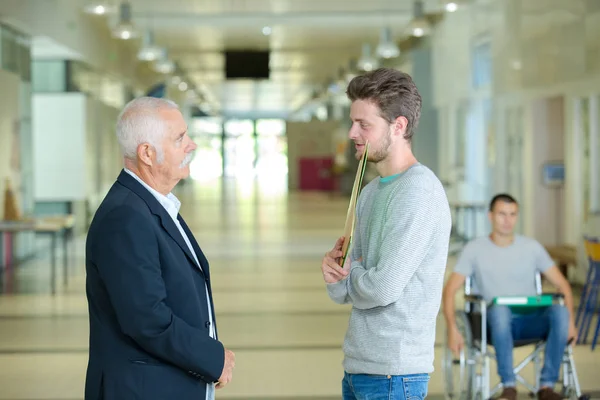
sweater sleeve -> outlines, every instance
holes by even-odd
[[[367,269],[360,263],[353,264],[348,279],[347,288],[349,297],[354,307],[361,309],[367,309],[386,306],[397,301],[429,251],[435,238],[439,215],[436,211],[435,203],[430,197],[430,192],[423,188],[414,188],[409,192],[402,191],[395,196],[388,206],[381,237],[381,242],[377,264],[371,268]]]

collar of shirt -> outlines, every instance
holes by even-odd
[[[139,177],[134,173],[126,168],[124,170],[146,188],[157,200],[165,209],[175,222],[181,206],[181,202],[177,198],[176,196],[170,193],[166,196],[160,193],[151,187],[147,184]]]

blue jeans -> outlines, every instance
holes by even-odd
[[[516,387],[516,378],[513,372],[513,344],[515,340],[522,340],[542,338],[546,337],[546,343],[543,366],[540,378],[540,387],[553,387],[558,379],[563,355],[567,344],[569,324],[569,312],[564,306],[556,305],[528,314],[513,314],[507,306],[494,305],[488,309],[488,326],[490,330],[492,343],[495,349],[499,376],[504,387]]]
[[[422,400],[426,398],[428,391],[428,384],[430,378],[428,374],[420,374],[395,376],[356,374],[351,374],[345,373],[342,383],[342,390],[343,400]]]

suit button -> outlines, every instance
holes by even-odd
[[[210,321],[206,321],[205,323],[205,327],[208,328],[209,328],[211,324]]]

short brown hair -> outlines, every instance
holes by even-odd
[[[509,203],[510,204],[515,203],[518,207],[518,203],[514,197],[509,194],[505,193],[501,193],[496,195],[495,195],[490,202],[489,209],[489,211],[493,212],[495,207],[496,203],[501,202]]]
[[[408,121],[404,139],[411,141],[413,135],[418,125],[421,112],[422,100],[418,90],[410,75],[394,69],[388,68],[380,68],[378,69],[356,77],[352,79],[348,86],[346,93],[348,97],[352,102],[356,100],[366,100],[374,102],[379,108],[381,117],[392,124],[399,116],[404,116]]]

